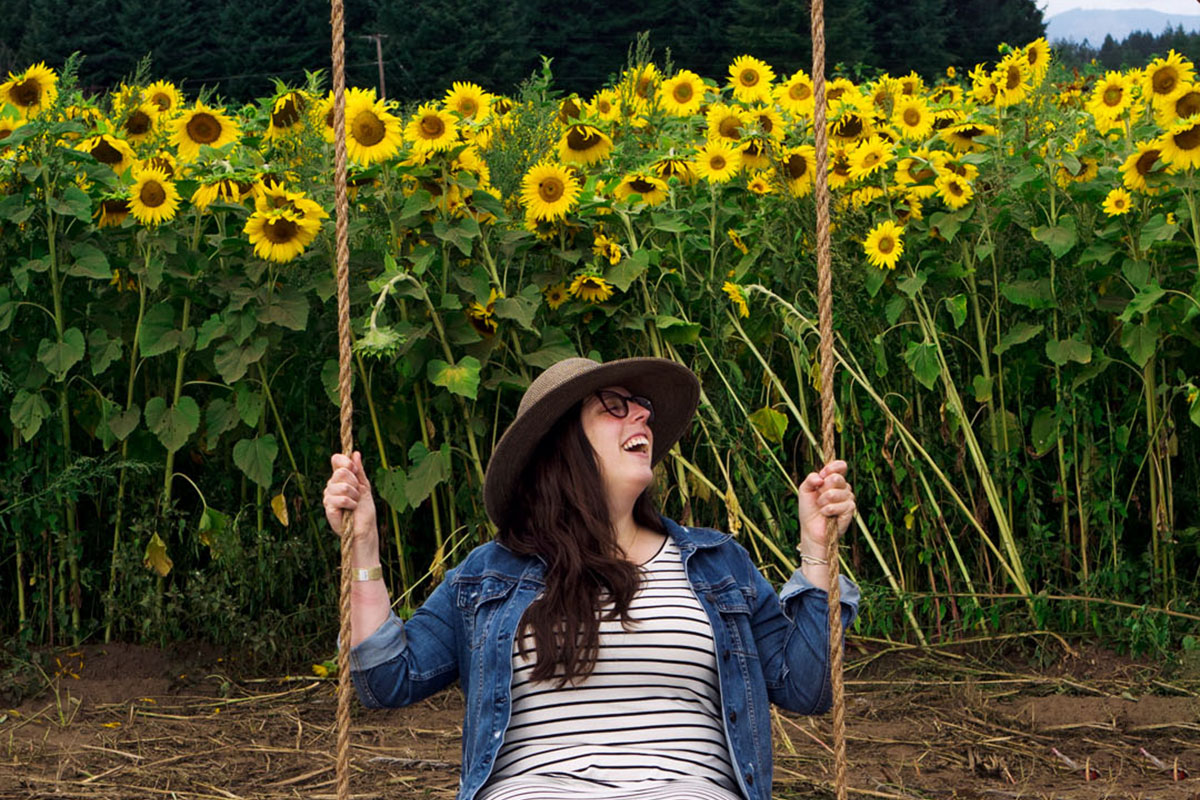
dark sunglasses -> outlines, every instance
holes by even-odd
[[[601,402],[606,412],[617,418],[625,418],[629,412],[629,403],[632,402],[640,406],[649,412],[647,423],[654,423],[654,410],[651,400],[642,396],[627,396],[611,390],[600,390],[595,393]]]

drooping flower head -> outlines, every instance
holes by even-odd
[[[19,73],[9,73],[9,80],[0,85],[0,105],[7,103],[15,107],[23,118],[28,118],[34,116],[54,103],[57,96],[57,74],[44,63],[40,62]]]
[[[559,158],[564,162],[588,165],[596,163],[608,157],[613,147],[612,138],[594,126],[578,123],[569,125],[565,130],[559,140],[558,147]]]

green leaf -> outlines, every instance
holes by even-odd
[[[577,356],[578,354],[572,342],[560,328],[554,327],[547,327],[542,332],[542,347],[538,350],[524,355],[523,360],[532,367],[544,369],[563,359]]]
[[[1100,358],[1087,366],[1072,380],[1072,392],[1084,383],[1093,379],[1106,370],[1109,365],[1114,362],[1110,359],[1105,357],[1101,354]]]
[[[690,323],[670,315],[657,315],[651,317],[658,329],[662,332],[664,340],[672,344],[694,344],[699,338],[701,327],[699,323]]]
[[[17,309],[17,303],[11,299],[10,289],[6,286],[0,286],[0,332],[7,330],[11,325]]]
[[[27,221],[34,211],[34,204],[26,202],[27,198],[22,194],[12,194],[0,199],[0,219],[6,219],[14,224],[19,225]]]
[[[1141,287],[1147,285],[1150,281],[1150,266],[1148,262],[1129,258],[1125,260],[1122,266],[1122,273],[1127,280],[1134,286]]]
[[[1001,292],[1010,302],[1034,309],[1054,308],[1053,291],[1048,277],[1043,279],[1006,282],[1001,283]]]
[[[478,359],[472,356],[466,356],[455,365],[451,365],[444,361],[432,358],[427,365],[427,377],[434,384],[448,389],[454,393],[475,400],[477,395],[481,365]]]
[[[944,299],[946,307],[952,318],[955,328],[959,330],[965,322],[967,317],[967,306],[968,300],[965,294],[960,294]]]
[[[894,295],[888,299],[885,305],[885,317],[889,325],[894,325],[908,306],[909,302],[903,295]]]
[[[223,398],[215,398],[209,402],[205,412],[206,436],[206,444],[209,449],[214,447],[222,434],[232,429],[237,425],[238,415],[233,404]]]
[[[927,276],[922,272],[917,272],[909,276],[896,280],[897,287],[910,299],[914,298],[920,291],[927,281]]]
[[[38,392],[30,392],[23,388],[16,391],[10,410],[9,418],[19,431],[24,441],[29,442],[36,435],[42,423],[50,415],[50,407]]]
[[[1107,264],[1118,251],[1113,245],[1102,239],[1096,239],[1090,244],[1078,258],[1078,263],[1081,265],[1086,263],[1095,262],[1101,264]]]
[[[257,319],[264,324],[275,324],[294,331],[301,331],[306,328],[309,310],[309,302],[296,288],[286,286],[276,290],[263,299],[263,302],[257,313]]]
[[[256,391],[246,381],[241,381],[236,384],[234,392],[235,405],[238,415],[246,425],[252,428],[257,426],[265,407],[266,402],[264,393]]]
[[[626,292],[634,281],[645,272],[651,262],[651,254],[649,250],[642,249],[635,252],[628,258],[609,268],[603,277],[621,292]]]
[[[212,341],[221,336],[225,335],[227,331],[225,323],[219,314],[214,313],[199,327],[196,342],[196,351],[202,351],[207,348]]]
[[[1042,457],[1055,447],[1059,434],[1059,429],[1057,417],[1053,408],[1043,407],[1037,411],[1032,421],[1030,437],[1032,447],[1036,456]]]
[[[985,377],[981,375],[976,375],[972,381],[972,392],[977,403],[985,403],[991,400],[994,380],[990,377]]]
[[[438,238],[455,246],[465,258],[471,256],[473,245],[473,240],[479,237],[480,233],[477,221],[470,217],[465,217],[456,225],[451,226],[444,221],[439,219],[433,224],[433,232]]]
[[[1056,226],[1034,227],[1031,232],[1034,239],[1046,245],[1056,258],[1061,258],[1077,244],[1078,237],[1074,218],[1069,215],[1063,215]]]
[[[338,361],[333,359],[327,359],[322,366],[321,375],[322,386],[330,402],[336,407],[340,407],[339,382],[339,373],[340,369]],[[352,393],[355,377],[353,371],[351,371],[351,389]]]
[[[225,382],[231,384],[235,383],[245,375],[250,365],[259,361],[267,349],[268,339],[261,335],[248,344],[240,346],[229,340],[222,342],[217,348],[214,357],[214,365]]]
[[[497,299],[495,305],[495,315],[500,318],[515,321],[525,329],[536,332],[533,322],[536,312],[542,301],[542,295],[536,284],[530,284],[525,287],[517,297]]]
[[[981,441],[994,451],[1014,452],[1020,448],[1023,434],[1022,426],[1019,419],[1014,412],[1007,409],[997,410],[993,412],[991,419],[982,419],[977,423],[977,427]],[[993,419],[995,427],[995,441],[993,441]]]
[[[73,327],[64,331],[62,341],[56,342],[49,339],[44,339],[39,343],[37,356],[42,365],[55,377],[56,381],[64,380],[68,371],[83,358],[85,351],[84,337],[79,329]]]
[[[107,257],[104,252],[93,245],[83,242],[74,245],[70,251],[74,261],[66,271],[69,276],[108,280],[112,278],[112,274]]]
[[[175,452],[184,445],[189,437],[199,428],[200,418],[199,406],[192,397],[182,396],[174,406],[168,407],[164,398],[156,397],[147,402],[144,413],[147,426],[156,436],[162,445],[170,452]]]
[[[181,332],[175,329],[175,309],[168,303],[162,303],[151,308],[143,317],[139,335],[139,347],[143,357],[153,357],[174,350],[180,344]]]
[[[1131,300],[1118,318],[1123,322],[1130,322],[1135,314],[1146,314],[1167,292],[1154,281],[1150,281],[1149,285],[1143,286]]]
[[[265,489],[270,487],[274,462],[278,453],[278,446],[273,433],[261,437],[240,440],[234,445],[233,456],[235,464],[250,479]]]
[[[873,339],[872,343],[874,358],[875,356],[874,370],[877,377],[883,377],[887,375],[889,370],[887,361],[886,352],[883,344],[882,335],[876,335]]]
[[[919,343],[909,342],[904,356],[904,360],[920,383],[928,389],[932,389],[937,381],[940,371],[935,344],[928,342]]]
[[[492,193],[477,188],[471,195],[469,201],[470,206],[485,213],[491,214],[499,220],[505,218],[505,214],[501,200]]]
[[[1168,222],[1166,216],[1160,213],[1152,216],[1142,224],[1139,239],[1139,248],[1144,251],[1149,249],[1155,242],[1171,240],[1179,230],[1178,224]]]
[[[101,375],[115,361],[119,359],[122,351],[122,341],[117,338],[110,338],[104,328],[96,328],[91,331],[88,337],[88,349],[91,354],[91,367],[93,375]]]
[[[448,444],[443,444],[439,450],[430,453],[422,442],[417,442],[409,449],[409,458],[413,466],[407,472],[404,487],[404,494],[409,506],[415,509],[431,495],[435,487],[448,478],[450,465],[450,453]]]
[[[1046,355],[1055,365],[1062,366],[1071,361],[1081,364],[1087,364],[1091,361],[1092,349],[1090,345],[1080,340],[1073,338],[1059,341],[1048,339],[1045,346]]]
[[[119,441],[123,441],[135,430],[141,419],[141,410],[137,403],[133,403],[129,408],[110,415],[107,422],[110,431]]]
[[[653,212],[651,215],[651,228],[670,233],[685,233],[694,229],[685,223],[679,215],[662,212]]]
[[[930,215],[929,220],[929,224],[931,228],[936,228],[939,234],[949,242],[953,241],[961,226],[961,222],[957,216],[952,213],[939,212]]]
[[[886,281],[886,276],[882,270],[873,267],[869,267],[863,272],[864,284],[870,297],[875,298]]]
[[[1158,343],[1158,324],[1152,320],[1145,320],[1140,324],[1127,323],[1122,326],[1121,335],[1121,345],[1130,356],[1139,368],[1143,367],[1154,353]]]
[[[789,420],[786,415],[770,407],[763,407],[749,415],[749,420],[766,440],[777,444],[781,443],[788,426]]]
[[[218,560],[232,555],[236,548],[236,543],[229,534],[230,530],[230,518],[225,514],[206,505],[201,514],[197,527],[198,538],[202,544],[208,546],[212,557]]]
[[[1193,398],[1190,404],[1189,411],[1189,417],[1194,424],[1200,427],[1200,393],[1197,393]]]
[[[1027,342],[1041,333],[1044,327],[1042,324],[1033,324],[1021,322],[1016,325],[993,346],[992,351],[995,355],[1002,355],[1014,346]]]
[[[378,476],[375,483],[378,488],[380,497],[392,507],[395,511],[400,512],[407,508],[406,487],[406,472],[402,469],[393,467],[381,472]]]

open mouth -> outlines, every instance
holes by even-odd
[[[622,446],[622,449],[627,452],[649,453],[649,440],[644,434],[637,434],[629,438]]]

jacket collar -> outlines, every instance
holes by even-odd
[[[714,547],[727,541],[731,538],[729,534],[723,533],[709,528],[689,527],[682,526],[673,520],[660,515],[660,519],[665,527],[667,532],[676,542],[681,550]]]

